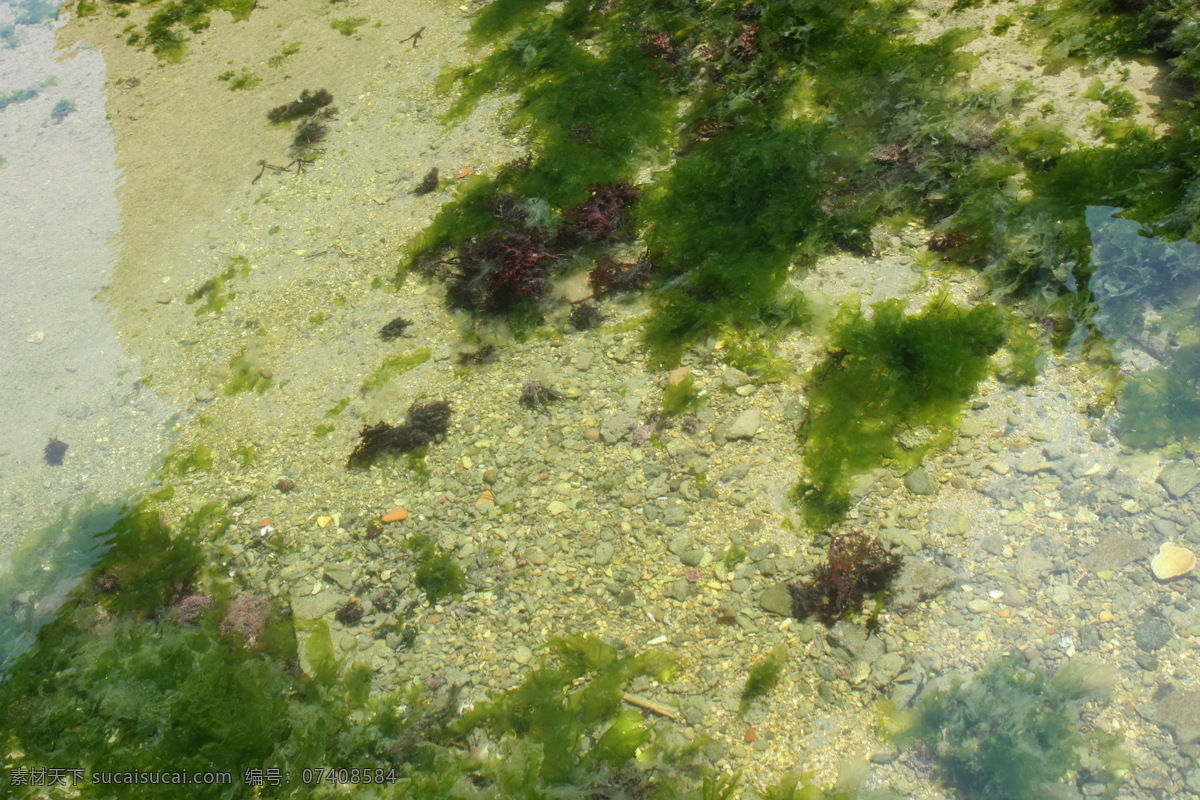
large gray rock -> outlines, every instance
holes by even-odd
[[[1177,690],[1156,703],[1138,706],[1137,710],[1147,720],[1169,731],[1175,739],[1177,745],[1194,744],[1200,742],[1200,690]]]
[[[915,559],[905,559],[900,573],[895,580],[889,605],[895,611],[910,609],[919,602],[942,592],[954,586],[958,580],[956,574],[948,568]]]
[[[1177,462],[1169,465],[1163,469],[1158,478],[1159,483],[1164,487],[1172,498],[1180,498],[1187,494],[1200,483],[1200,470],[1190,463],[1184,462]]]
[[[724,433],[726,440],[750,439],[755,435],[761,426],[762,421],[761,412],[757,409],[751,408],[738,415]]]
[[[937,489],[937,483],[924,467],[918,467],[905,475],[903,481],[907,489],[914,494],[919,495],[932,495],[936,493]]]
[[[759,604],[762,609],[771,613],[787,617],[793,616],[793,606],[791,593],[786,582],[779,582],[765,589],[759,599]]]
[[[638,426],[638,418],[632,411],[625,411],[616,414],[604,421],[600,427],[601,440],[607,444],[613,444],[625,437]]]

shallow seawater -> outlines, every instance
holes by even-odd
[[[5,101],[0,116],[0,189],[4,210],[0,218],[0,300],[2,304],[4,400],[0,407],[0,559],[8,572],[13,551],[30,543],[23,534],[50,526],[62,534],[62,519],[97,505],[116,504],[141,491],[156,472],[173,424],[173,407],[146,385],[139,359],[122,345],[110,308],[96,296],[113,275],[122,214],[117,195],[120,180],[113,135],[105,114],[107,70],[101,53],[89,48],[58,48],[53,6],[24,3],[0,7],[8,33],[0,58]],[[91,564],[55,565],[58,554],[51,548],[41,554],[46,572],[86,570]]]
[[[1199,577],[1176,572],[1200,546],[1200,246],[1133,219],[1116,193],[1059,184],[1064,151],[1123,147],[1097,131],[1128,118],[1168,136],[1157,99],[1170,96],[1162,62],[1052,59],[1028,37],[1018,3],[921,3],[911,11],[914,39],[876,3],[866,44],[806,83],[753,59],[843,24],[815,3],[713,10],[728,47],[698,48],[674,28],[690,6],[627,0],[616,30],[569,27],[617,3],[560,17],[571,47],[554,49],[560,5],[290,1],[205,14],[148,41],[160,3],[73,5],[60,22],[32,0],[0,7],[0,371],[0,717],[5,791],[15,797],[128,797],[97,780],[104,772],[195,773],[187,788],[147,784],[139,797],[696,797],[1000,799],[1045,797],[1200,798]],[[619,164],[655,208],[679,216],[641,238],[685,253],[665,291],[600,293],[590,317],[551,296],[515,322],[447,307],[446,292],[477,250],[546,255],[576,301],[596,260],[613,275],[643,257],[641,239],[579,233],[606,193],[529,152],[587,157],[587,176]],[[686,84],[644,106],[654,124],[630,139],[607,129],[614,112],[583,97],[587,127],[546,120],[579,98],[555,87],[546,53],[620,80],[620,98],[684,75],[762,94],[707,92],[684,120]],[[729,253],[767,264],[787,298],[726,320],[742,273],[705,260],[706,279],[688,283],[694,220],[717,220]],[[928,73],[946,52],[916,47],[957,26],[983,34],[949,36],[944,96],[888,83],[904,112],[880,114],[845,66],[885,57]],[[470,48],[509,25],[526,38],[512,63],[542,95],[487,93],[453,124],[455,70],[484,86],[496,47]],[[886,602],[871,590],[805,597],[824,616],[864,601],[850,620],[795,619],[791,583],[843,587],[857,557],[896,581]],[[737,220],[711,207],[723,190],[771,220],[805,204],[786,234],[736,242]],[[678,365],[645,347],[646,327],[680,333]],[[439,231],[473,232],[476,238],[414,261]],[[716,191],[702,183],[716,153],[741,160]],[[914,114],[962,112],[900,140]],[[799,487],[811,477],[829,491],[814,515]],[[789,115],[785,133],[752,127],[780,108]],[[629,140],[639,152],[593,158],[593,148]],[[64,787],[43,786],[49,769],[81,769]],[[1025,280],[1046,284],[1015,298],[992,290]],[[283,105],[329,96],[284,122]],[[644,12],[658,33],[629,34]],[[576,238],[536,231],[556,221]]]

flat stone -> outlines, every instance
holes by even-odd
[[[637,427],[639,423],[636,414],[627,411],[616,414],[601,423],[600,430],[601,440],[607,444],[613,444],[621,440]]]
[[[335,582],[342,588],[349,591],[353,588],[355,582],[352,569],[348,567],[339,565],[332,565],[324,568],[324,577]]]
[[[787,617],[793,616],[793,606],[791,593],[786,582],[779,582],[765,589],[759,599],[759,606],[767,612]]]
[[[1112,533],[1100,541],[1082,560],[1083,567],[1093,572],[1109,570],[1116,572],[1131,563],[1148,558],[1157,550],[1149,539],[1138,539],[1126,534]]]
[[[890,607],[895,610],[905,610],[911,608],[921,601],[953,587],[957,581],[956,574],[948,568],[914,559],[906,559],[894,584]]]
[[[1177,690],[1156,703],[1139,706],[1138,711],[1148,720],[1170,732],[1178,745],[1183,745],[1200,743],[1200,690]]]
[[[736,417],[726,430],[724,435],[727,440],[752,439],[762,425],[761,411],[753,408],[744,411]]]
[[[605,566],[612,562],[614,555],[614,548],[612,544],[607,542],[601,542],[596,548],[594,557],[595,563],[599,566]]]
[[[1170,642],[1174,634],[1169,623],[1157,617],[1147,616],[1139,625],[1135,632],[1135,641],[1140,649],[1146,652],[1153,652],[1163,648]]]
[[[918,467],[904,476],[904,484],[908,490],[914,494],[921,495],[932,495],[936,493],[937,489],[937,484],[924,467]]]
[[[1177,499],[1187,494],[1200,483],[1200,470],[1190,463],[1177,462],[1169,465],[1163,469],[1158,478],[1158,482],[1165,488],[1171,497]]]
[[[336,591],[327,590],[314,595],[308,594],[292,597],[291,605],[294,615],[299,618],[308,619],[320,619],[343,605],[349,600],[348,596]]]

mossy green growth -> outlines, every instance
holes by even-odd
[[[332,423],[321,423],[314,427],[313,434],[315,438],[323,438],[334,431],[337,427]]]
[[[236,73],[232,70],[228,70],[217,77],[217,80],[228,83],[230,89],[234,91],[243,90],[248,90],[256,86],[262,82],[262,78],[256,75],[247,68],[243,67],[240,73]]]
[[[416,534],[404,543],[405,548],[416,552],[417,564],[414,577],[414,584],[426,594],[426,599],[430,606],[435,605],[448,596],[461,593],[467,589],[465,577],[452,552],[444,551],[434,545],[425,534]]]
[[[780,644],[775,647],[761,660],[755,663],[750,669],[741,694],[740,712],[744,715],[752,701],[769,693],[777,686],[783,669],[786,664],[788,655],[786,645]]]
[[[998,377],[1008,385],[1033,385],[1044,366],[1048,355],[1047,349],[1043,347],[1035,326],[1026,325],[1021,318],[1014,314],[1010,319],[1007,326],[1007,349],[1009,353],[1009,363],[999,372]]]
[[[902,747],[920,741],[937,759],[941,779],[964,800],[1036,800],[1059,796],[1057,788],[1065,783],[1104,783],[1104,798],[1113,798],[1130,766],[1115,736],[1098,731],[1082,732],[1081,708],[1099,694],[1108,678],[1101,669],[1074,662],[1061,666],[1052,677],[1039,670],[1029,670],[1016,658],[1005,658],[970,677],[923,693],[912,711],[899,721],[897,741]],[[1085,755],[1090,768],[1081,771]]]
[[[254,353],[248,350],[244,351],[230,358],[228,367],[230,376],[223,388],[224,394],[231,395],[249,391],[259,394],[263,393],[271,386],[272,378],[258,363]]]
[[[338,417],[349,405],[351,401],[348,397],[342,398],[330,408],[325,411],[325,416],[331,418]]]
[[[633,656],[592,637],[575,635],[549,641],[549,652],[519,686],[480,705],[450,726],[461,735],[479,727],[489,732],[504,754],[500,762],[483,773],[487,782],[495,786],[495,797],[587,797],[599,794],[604,786],[621,786],[628,797],[695,797],[695,794],[661,792],[663,788],[683,789],[691,784],[686,773],[674,769],[658,743],[653,725],[640,711],[622,706],[622,696],[631,680],[643,677],[665,682],[677,672],[676,660],[655,650]],[[654,774],[662,770],[666,785]]]
[[[250,769],[276,772],[283,780],[279,796],[298,798],[330,797],[326,790],[301,779],[300,769],[338,767],[397,771],[386,750],[410,725],[396,709],[403,703],[418,706],[419,696],[368,699],[363,670],[333,668],[318,658],[317,681],[296,671],[297,650],[288,617],[271,611],[253,647],[235,646],[220,631],[229,591],[216,584],[221,568],[210,575],[194,542],[191,522],[172,532],[162,521],[156,508],[140,503],[115,520],[102,537],[107,550],[57,619],[40,631],[31,650],[9,662],[0,689],[0,718],[9,769],[42,769],[45,764],[67,762],[89,773],[165,770],[230,774],[227,781],[188,787],[187,797],[222,800],[252,796]],[[208,594],[215,603],[192,624],[182,624],[170,606],[183,591]],[[179,798],[178,785],[139,785],[138,798]],[[82,798],[114,797],[110,787],[84,781],[70,787]],[[5,782],[12,798],[41,798],[44,787]]]
[[[663,391],[662,410],[669,415],[674,416],[699,409],[704,403],[703,393],[697,389],[694,375],[689,374],[673,384],[669,380]]]
[[[167,470],[173,474],[182,476],[191,473],[211,470],[213,465],[213,452],[209,447],[201,444],[186,452],[178,451],[172,451],[166,460]]]
[[[1166,446],[1181,440],[1194,442],[1200,440],[1200,394],[1195,390],[1200,381],[1200,344],[1191,344],[1172,353],[1167,363],[1129,378],[1118,398],[1118,433],[1122,442],[1131,447],[1149,449]]]
[[[271,56],[267,60],[268,66],[275,68],[282,66],[289,57],[300,51],[301,47],[300,41],[286,43],[281,47],[280,52]]]
[[[127,39],[127,43],[140,45],[143,49],[149,48],[162,59],[174,62],[180,61],[186,53],[186,31],[195,34],[207,29],[211,25],[210,11],[221,9],[228,11],[236,22],[248,19],[255,5],[254,0],[172,0],[160,6],[146,22],[142,33],[132,32]]]
[[[257,459],[257,449],[252,445],[243,445],[235,448],[231,451],[231,455],[236,459],[241,466],[247,467],[254,463]]]
[[[428,484],[431,474],[427,461],[428,445],[413,449],[405,454],[405,461],[408,468],[413,475],[416,484],[423,486]]]
[[[919,463],[927,449],[941,441],[937,435],[923,445],[906,451],[896,439],[906,431],[927,427],[946,438],[958,421],[961,406],[990,369],[990,356],[1004,343],[1004,318],[998,309],[989,303],[961,309],[944,295],[935,298],[919,313],[905,314],[905,301],[896,299],[875,304],[869,319],[857,304],[845,305],[830,324],[828,354],[807,376],[810,415],[800,431],[807,477],[796,489],[808,525],[819,530],[839,518],[849,506],[850,477],[891,460],[904,467]]]
[[[722,562],[727,570],[732,570],[744,561],[748,556],[747,551],[738,544],[731,544],[726,550],[722,558]],[[696,480],[698,488],[700,483],[700,476],[697,476]]]
[[[351,17],[346,18],[336,19],[330,21],[330,27],[345,36],[353,36],[361,26],[369,22],[370,18]]]
[[[432,355],[432,350],[426,346],[409,353],[383,359],[383,363],[364,380],[361,390],[363,394],[368,394],[381,388],[400,375],[426,362]]]
[[[193,304],[203,301],[195,311],[196,316],[208,313],[220,313],[235,295],[234,291],[229,288],[229,283],[237,276],[246,277],[250,271],[250,264],[248,259],[242,256],[232,256],[226,259],[226,266],[220,273],[206,281],[186,296],[185,302]]]

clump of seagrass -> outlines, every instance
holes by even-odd
[[[346,468],[367,468],[383,455],[407,453],[428,445],[447,431],[451,410],[450,404],[444,400],[413,405],[408,410],[406,420],[403,424],[393,425],[383,422],[365,426],[359,434],[360,442],[348,459]]]
[[[532,410],[544,409],[551,403],[562,399],[562,395],[556,391],[535,380],[528,380],[523,387],[520,399],[521,405]]]

